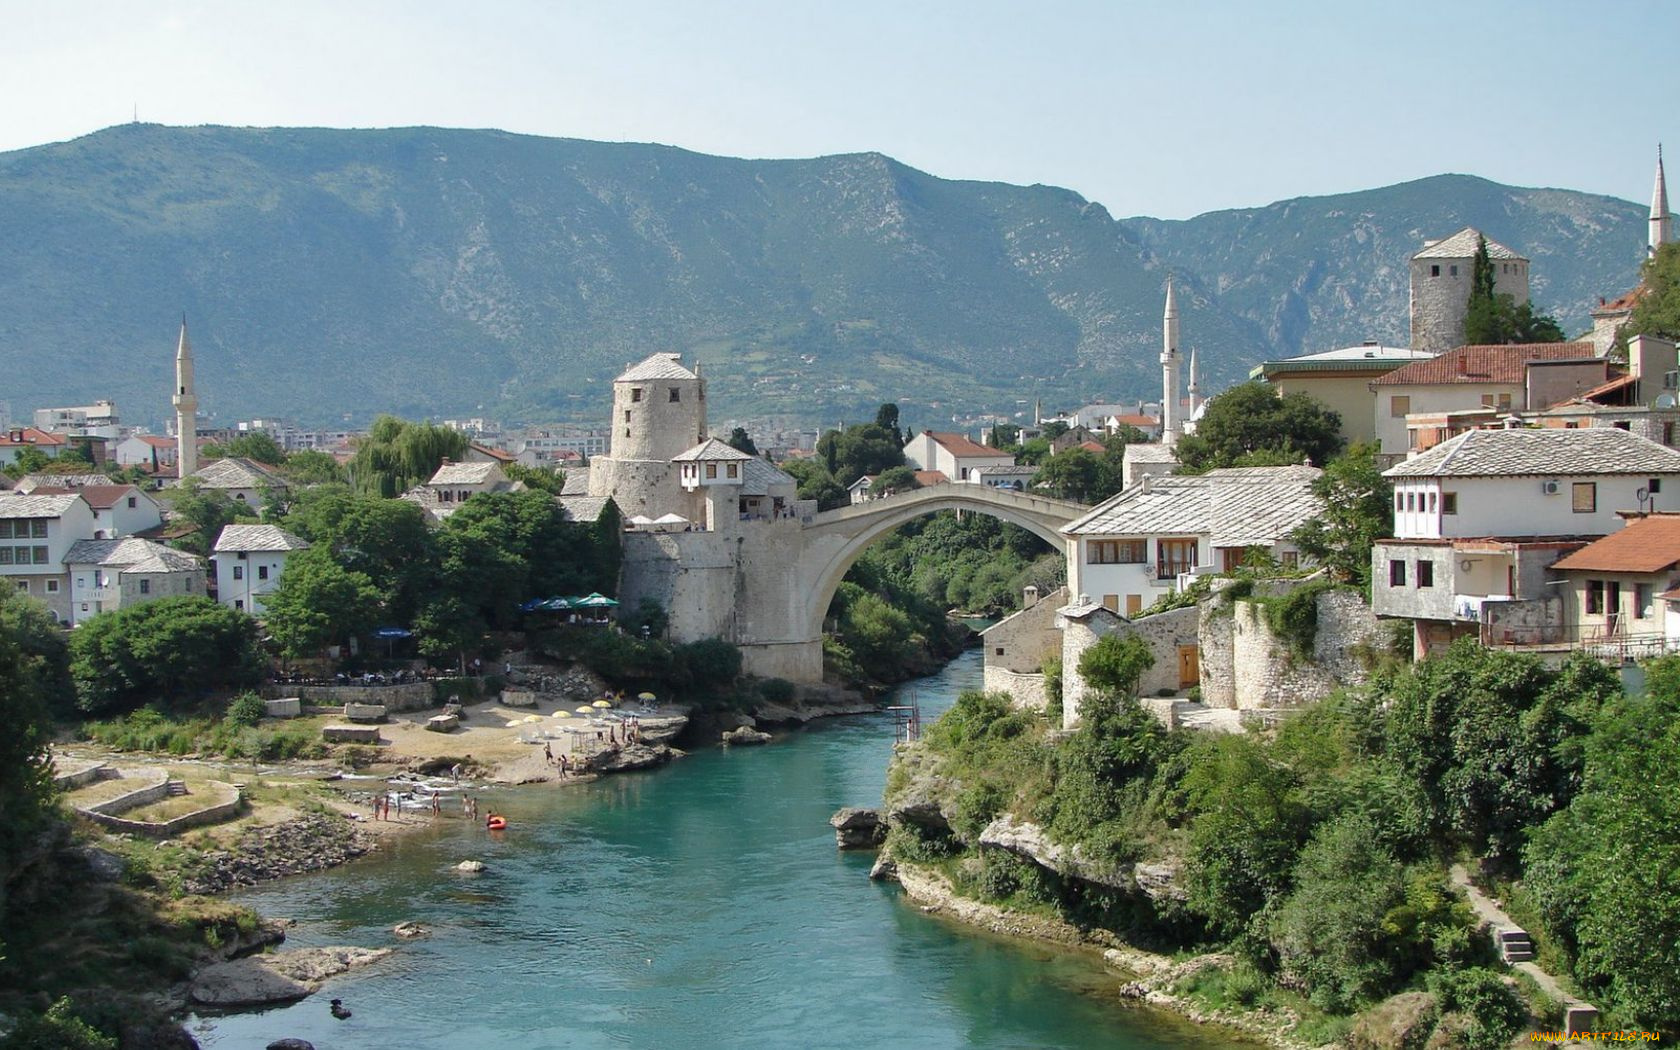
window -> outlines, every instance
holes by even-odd
[[[257,576],[258,580],[265,581],[269,579],[269,565],[259,565],[257,568]]]
[[[1572,512],[1577,513],[1596,513],[1596,483],[1584,482],[1572,483]]]
[[[33,562],[37,565],[44,565],[49,563],[49,553],[47,545],[33,547]]]
[[[1454,264],[1449,266],[1449,275],[1453,277],[1458,277],[1458,266]]]
[[[707,479],[717,479],[717,463],[705,463],[705,475]]]
[[[17,580],[15,583],[15,588],[18,593],[28,594],[29,588],[28,580]]]
[[[1495,405],[1495,395],[1492,393],[1485,393],[1481,395],[1480,401],[1483,408],[1493,408]]]
[[[1587,615],[1602,615],[1604,611],[1604,594],[1605,590],[1603,581],[1595,580],[1589,580],[1586,585],[1585,600],[1585,610]]]
[[[17,565],[26,565],[30,564],[31,555],[29,546],[17,546],[12,548]]]
[[[59,593],[60,589],[60,581],[53,579],[45,581],[45,587],[46,593],[53,594]]]
[[[1406,500],[1406,512],[1412,512],[1416,510],[1416,494],[1409,491],[1405,494]]]
[[[1440,267],[1437,263],[1430,266],[1430,277],[1440,277]]]
[[[1662,444],[1673,447],[1675,439],[1675,424],[1672,422],[1665,422],[1662,426]]]
[[[1193,539],[1163,539],[1158,542],[1158,552],[1157,579],[1170,579],[1192,570],[1197,566],[1198,546],[1197,540]]]
[[[150,587],[151,581],[148,579],[143,579],[139,581],[139,593],[143,595],[150,593]]]
[[[1406,582],[1406,561],[1399,559],[1391,559],[1389,565],[1389,582],[1391,587],[1403,587]]]
[[[1145,561],[1145,541],[1138,539],[1127,540],[1100,540],[1090,541],[1088,545],[1088,564],[1139,564]]]
[[[126,501],[128,509],[137,509],[137,497],[133,496],[129,496]]]
[[[0,539],[8,539],[12,538],[13,532],[13,523],[9,520],[0,520]]]
[[[730,478],[739,478],[739,463],[729,463],[727,466],[727,476]]]
[[[13,563],[13,548],[9,547],[0,547],[0,565],[9,565]]]
[[[632,403],[638,403],[642,401],[644,392],[642,388],[632,388]]]
[[[1420,588],[1429,588],[1433,586],[1433,562],[1421,559],[1416,561],[1415,568],[1415,587]]]
[[[1427,492],[1427,511],[1432,514],[1437,510],[1437,495],[1434,491]]]
[[[244,603],[243,599],[235,599],[234,604],[235,611],[244,611]]]
[[[31,538],[48,538],[48,522],[44,519],[33,519],[31,522]]]
[[[1511,411],[1513,403],[1512,395],[1508,393],[1502,393],[1497,395],[1497,406],[1500,411],[1505,412]]]
[[[1410,397],[1406,395],[1391,396],[1390,405],[1390,412],[1391,418],[1404,418],[1410,411]]]
[[[1291,550],[1281,552],[1280,557],[1281,565],[1286,569],[1296,569],[1299,565],[1299,552]]]
[[[1444,515],[1456,515],[1458,511],[1457,492],[1443,492],[1441,495],[1441,513]]]
[[[1618,421],[1611,424],[1616,429],[1624,431],[1630,431],[1631,425],[1629,421]]]
[[[1652,614],[1653,587],[1649,584],[1642,583],[1635,583],[1635,590],[1633,615],[1634,619],[1648,619]]]
[[[680,390],[677,388],[670,388],[668,401],[671,403],[680,403]]]
[[[233,580],[243,580],[243,566],[235,565],[233,568]]]
[[[1648,494],[1656,494],[1661,492],[1661,478],[1650,478],[1646,486]]]
[[[1402,494],[1397,491],[1394,496],[1394,508],[1397,513],[1404,509],[1404,498]]]
[[[631,420],[631,410],[624,410],[624,422],[629,423]],[[627,428],[626,433],[628,437],[629,432]]]

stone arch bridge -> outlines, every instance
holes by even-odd
[[[623,600],[629,608],[644,597],[659,601],[671,614],[672,636],[684,640],[722,636],[740,646],[748,673],[812,683],[822,679],[822,629],[828,606],[845,573],[873,542],[905,523],[939,511],[958,510],[988,515],[1025,528],[1065,554],[1066,544],[1058,530],[1090,509],[1077,503],[974,484],[943,483],[793,520],[765,523],[762,529],[715,533],[627,534]]]

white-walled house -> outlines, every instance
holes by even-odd
[[[1252,549],[1262,549],[1285,565],[1297,564],[1300,556],[1289,535],[1322,510],[1322,503],[1310,488],[1322,471],[1306,466],[1225,468],[1197,476],[1151,476],[1109,499],[1061,530],[1068,542],[1069,594],[1128,617],[1137,615],[1162,596],[1176,591],[1190,576],[1237,569]]]
[[[61,623],[71,621],[69,581],[64,561],[73,544],[93,534],[93,512],[78,494],[47,495],[0,493],[0,584],[43,601]]]
[[[1415,624],[1414,649],[1420,656],[1464,635],[1477,635],[1490,644],[1535,644],[1560,640],[1565,621],[1561,597],[1548,570],[1561,557],[1622,527],[1622,515],[1660,508],[1668,499],[1680,504],[1680,452],[1614,427],[1583,429],[1497,429],[1469,431],[1384,472],[1395,487],[1395,535],[1374,545],[1372,610],[1380,616],[1411,618]]]
[[[1676,648],[1668,639],[1680,633],[1680,613],[1660,598],[1680,587],[1680,512],[1631,516],[1622,528],[1570,554],[1551,566],[1561,584],[1567,641],[1589,645],[1606,642],[1632,646],[1639,656]]]
[[[1013,466],[1015,461],[1012,455],[979,443],[962,434],[928,431],[924,431],[910,439],[903,448],[907,464],[916,470],[932,470],[941,472],[950,480],[960,482],[978,481],[976,473],[980,468]]]
[[[60,494],[79,494],[89,507],[93,518],[93,533],[87,539],[113,539],[139,534],[158,527],[163,523],[162,509],[155,499],[135,486],[127,484],[98,484],[72,487],[37,486],[30,491],[37,495]]]
[[[73,544],[63,559],[70,578],[70,622],[75,626],[98,614],[164,597],[207,594],[203,559],[143,538],[130,537],[121,539],[83,540]]]
[[[224,527],[213,545],[211,559],[219,603],[254,616],[262,615],[264,597],[277,587],[287,560],[294,552],[307,549],[310,545],[299,537],[274,525],[235,524]]]

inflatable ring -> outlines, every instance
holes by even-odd
[[[498,815],[490,815],[486,821],[486,826],[488,830],[504,830],[508,825],[506,819]]]

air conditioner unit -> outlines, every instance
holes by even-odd
[[[1561,489],[1561,482],[1554,480],[1547,480],[1542,482],[1542,492],[1546,495],[1557,495]]]

